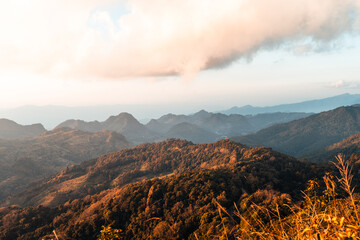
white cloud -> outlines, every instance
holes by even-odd
[[[349,81],[339,80],[339,81],[329,84],[329,87],[334,88],[345,88],[349,89],[360,88],[360,82],[356,81]]]
[[[190,76],[204,69],[224,66],[241,57],[248,57],[263,47],[276,47],[286,42],[310,38],[318,44],[334,39],[345,32],[354,31],[354,26],[359,22],[359,0],[194,0],[128,0],[127,5],[130,13],[121,17],[118,23],[113,23],[107,12],[95,10],[113,1],[90,0],[85,1],[55,0],[14,0],[0,2],[0,27],[1,31],[0,46],[0,68],[14,67],[44,73],[90,76],[113,78],[177,74]],[[99,24],[100,28],[92,28],[88,22]]]

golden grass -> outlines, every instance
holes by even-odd
[[[352,178],[351,167],[350,163],[344,160],[343,156],[338,155],[335,165],[340,173],[340,177],[336,178],[328,173],[322,178],[325,189],[321,194],[317,194],[320,185],[318,181],[312,180],[308,182],[308,188],[303,192],[304,196],[303,201],[297,204],[277,203],[280,201],[274,201],[274,204],[260,206],[254,203],[245,211],[240,211],[236,204],[234,214],[229,214],[220,204],[216,202],[221,219],[223,219],[222,212],[232,219],[235,224],[223,225],[224,230],[219,237],[219,239],[281,239],[288,240],[292,239],[305,240],[350,239],[360,239],[359,202],[359,197],[354,195],[354,189],[351,185]],[[346,192],[347,196],[342,198],[338,197],[339,188]],[[286,209],[289,214],[282,214]],[[237,220],[233,220],[232,216],[237,217]]]

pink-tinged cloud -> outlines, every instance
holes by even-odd
[[[38,71],[59,74],[113,78],[124,78],[142,76],[181,75],[190,76],[204,69],[222,67],[240,58],[252,56],[258,49],[277,47],[284,43],[310,38],[314,41],[326,42],[335,38],[346,32],[358,32],[360,1],[356,0],[184,0],[126,0],[129,13],[122,16],[115,23],[106,11],[99,11],[96,7],[104,5],[104,1],[94,0],[90,1],[36,0],[21,1],[15,0],[13,2],[31,2],[34,6],[22,7],[17,19],[8,14],[0,2],[0,13],[5,14],[0,20],[11,22],[2,33],[9,34],[8,38],[0,39],[0,50],[4,52],[0,58],[0,66],[21,66]],[[97,22],[101,27],[100,31],[89,26],[89,22]],[[16,8],[10,4],[8,7],[16,13]],[[6,24],[0,23],[0,30]]]
[[[329,87],[334,88],[341,88],[356,89],[360,88],[360,82],[358,81],[348,81],[340,80],[336,82],[334,82],[328,85]]]

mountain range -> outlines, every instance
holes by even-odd
[[[309,117],[286,123],[278,124],[261,130],[256,133],[232,138],[235,141],[254,146],[264,146],[271,147],[278,151],[298,157],[308,156],[312,153],[342,140],[350,136],[360,132],[360,106],[349,106],[347,107],[342,107],[329,111],[309,116]]]
[[[243,107],[236,107],[226,110],[220,110],[225,107],[214,107],[199,106],[192,104],[187,105],[170,103],[159,105],[110,105],[88,106],[71,107],[61,106],[25,106],[9,109],[0,109],[0,118],[4,118],[11,119],[22,124],[30,124],[39,122],[43,124],[46,129],[52,129],[60,123],[69,119],[81,119],[85,121],[102,120],[107,118],[108,116],[115,115],[121,112],[128,112],[133,114],[143,125],[153,118],[157,118],[170,112],[178,114],[183,113],[189,114],[194,113],[199,109],[205,108],[214,112],[223,113],[227,115],[233,114],[248,115],[255,115],[261,113],[288,112],[298,112],[317,113],[330,110],[338,107],[356,104],[360,103],[358,94],[343,94],[333,97],[296,103],[264,107],[256,107],[248,105]]]
[[[275,106],[261,107],[257,107],[248,105],[241,107],[233,107],[227,110],[221,111],[220,112],[228,115],[232,114],[251,115],[263,113],[280,112],[300,112],[317,113],[330,110],[336,108],[343,106],[348,106],[360,103],[360,94],[350,94],[346,93],[346,94],[339,95],[322,99],[312,100],[297,103],[276,105]]]
[[[82,120],[68,120],[58,125],[57,127],[67,127],[72,129],[76,129],[84,131],[93,132],[104,130],[114,131],[122,134],[130,141],[135,144],[146,142],[150,142],[155,141],[157,137],[156,133],[150,131],[142,124],[129,113],[121,113],[116,116],[112,116],[103,122],[94,121],[90,122],[86,122]]]
[[[309,194],[310,183],[327,176],[336,176],[336,168],[330,162],[339,153],[346,154],[353,164],[355,173],[360,171],[360,105],[354,105],[316,114],[308,114],[297,120],[304,113],[275,113],[250,116],[220,114],[203,111],[190,115],[178,115],[170,114],[150,121],[146,126],[127,113],[113,116],[102,122],[94,121],[69,120],[51,131],[44,132],[38,136],[19,139],[0,139],[1,180],[0,185],[0,239],[84,239],[98,239],[105,234],[115,234],[121,239],[210,239],[224,234],[225,224],[234,223],[235,211],[244,216],[263,215],[261,211],[254,211],[254,207],[275,207],[279,214],[285,217],[291,214],[288,207],[302,198],[304,193]],[[264,128],[255,133],[209,143],[195,144],[189,141],[176,139],[160,140],[167,137],[190,138],[200,142],[226,137],[225,133],[248,133],[256,130],[255,126]],[[235,238],[237,233],[226,227],[227,238]],[[133,146],[134,142],[149,141],[161,141]],[[355,174],[352,183],[359,184],[360,178]],[[324,186],[319,186],[319,194],[323,194]],[[291,118],[297,119],[289,122],[279,123]],[[298,202],[297,207],[306,202]],[[299,160],[294,157],[304,158]]]
[[[92,132],[107,129],[105,130],[115,131],[121,133],[132,143],[137,144],[164,140],[170,138],[186,139],[195,143],[210,143],[228,137],[247,134],[277,123],[291,121],[297,119],[306,117],[312,114],[307,113],[275,113],[263,114],[252,116],[244,116],[236,114],[228,115],[217,113],[212,113],[203,110],[191,115],[182,115],[168,114],[163,116],[158,119],[153,119],[146,125],[142,124],[130,114],[126,113],[122,113],[116,116],[112,116],[103,122],[94,121],[90,122],[86,122],[81,120],[68,120],[58,125],[58,127],[66,127],[79,130]]]

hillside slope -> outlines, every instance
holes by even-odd
[[[265,129],[261,130],[254,134],[231,138],[235,141],[254,146],[262,146],[271,147],[276,150],[288,154],[299,157],[306,155],[306,153],[321,149],[344,139],[360,131],[360,108],[355,106],[351,106],[349,107],[342,107],[326,112],[313,115],[306,118],[282,124],[278,124]]]
[[[195,239],[206,232],[202,232],[207,228],[208,236],[220,231],[221,221],[215,201],[220,203],[224,208],[229,208],[259,189],[266,189],[287,198],[291,195],[281,195],[281,192],[291,194],[305,187],[306,180],[316,177],[318,173],[315,166],[265,148],[251,148],[226,140],[211,144],[201,144],[195,145],[186,141],[171,140],[159,143],[146,144],[127,150],[105,155],[95,160],[87,162],[64,171],[43,185],[38,193],[52,189],[52,194],[69,189],[67,198],[71,199],[70,194],[76,190],[82,198],[68,201],[53,208],[41,206],[22,208],[15,206],[0,208],[0,239],[38,239],[47,235],[51,238],[54,228],[60,239],[95,239],[104,225],[112,228],[121,229],[124,239]],[[92,193],[80,194],[81,189],[98,188]],[[151,178],[151,180],[139,181],[145,178]],[[31,190],[22,195],[31,194]],[[30,200],[35,198],[35,193]],[[136,181],[135,183],[123,184]]]
[[[323,149],[312,152],[306,153],[306,157],[316,162],[325,162],[334,161],[334,156],[339,155],[337,154],[342,154],[348,158],[352,157],[357,158],[355,155],[360,156],[360,133],[357,133],[341,141],[326,147]]]
[[[296,160],[285,155],[271,151],[265,148],[251,148],[228,140],[224,140],[210,144],[194,144],[187,141],[173,139],[158,143],[144,144],[131,149],[127,149],[114,153],[107,154],[93,160],[84,162],[79,165],[70,167],[51,179],[40,184],[35,185],[23,192],[14,196],[10,200],[10,204],[54,206],[72,199],[83,197],[89,194],[94,194],[107,189],[122,186],[132,182],[173,174],[177,174],[192,169],[207,169],[215,167],[219,167],[243,161],[274,158]]]
[[[0,201],[7,197],[8,195],[13,194],[23,189],[29,183],[33,181],[55,173],[71,165],[80,163],[82,161],[90,159],[106,153],[115,151],[129,147],[129,144],[123,136],[117,133],[108,131],[102,131],[93,133],[85,132],[63,128],[59,128],[52,131],[46,132],[39,136],[18,140],[8,140],[0,139],[0,161],[1,165],[0,172]]]

